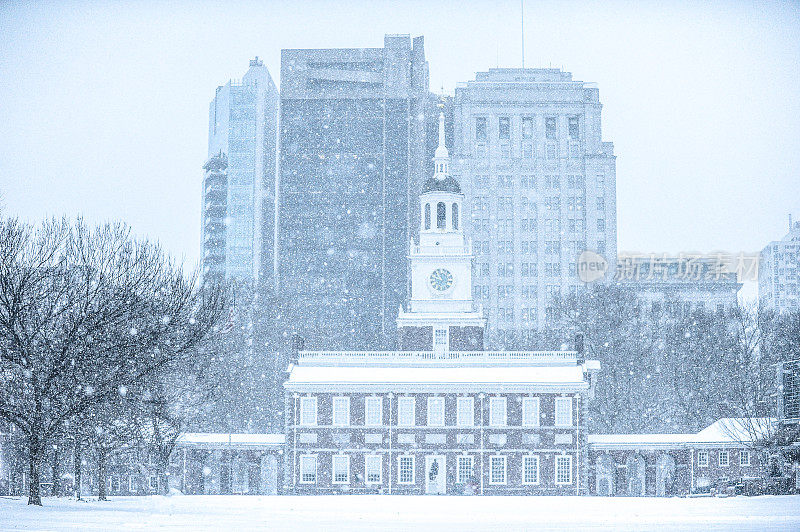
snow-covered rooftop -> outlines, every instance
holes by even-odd
[[[300,351],[298,355],[298,363],[302,366],[345,366],[349,365],[364,366],[457,366],[545,366],[558,365],[573,366],[577,364],[578,354],[574,351],[452,351],[441,353],[430,351]]]
[[[355,389],[361,387],[372,389],[385,389],[393,391],[413,391],[428,388],[457,388],[464,391],[471,389],[478,391],[509,391],[517,389],[564,390],[583,390],[588,388],[589,384],[584,377],[584,367],[580,365],[564,366],[514,366],[454,367],[364,367],[307,366],[297,365],[292,367],[285,387],[290,390],[302,390],[312,387]]]
[[[653,448],[675,448],[685,446],[724,445],[743,445],[768,435],[776,420],[768,418],[722,418],[695,434],[597,434],[588,436],[588,442],[592,447],[600,449]]]
[[[282,446],[285,442],[285,434],[254,434],[232,433],[185,433],[180,435],[176,442],[176,447],[253,447],[257,448]]]

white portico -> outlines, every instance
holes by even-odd
[[[473,255],[470,242],[465,238],[462,221],[464,196],[456,179],[449,174],[449,154],[445,145],[444,114],[439,115],[439,145],[435,153],[435,173],[424,183],[420,199],[421,215],[419,245],[411,241],[409,255],[412,284],[411,297],[408,310],[400,309],[397,322],[401,349],[418,349],[442,352],[453,350],[483,350],[483,331],[486,321],[481,310],[474,308],[471,277]]]

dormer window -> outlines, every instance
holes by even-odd
[[[431,208],[430,203],[426,203],[425,205],[425,209],[424,218],[425,216],[424,224],[424,228],[428,231],[431,227]]]
[[[446,205],[442,202],[437,203],[437,229],[446,229]]]

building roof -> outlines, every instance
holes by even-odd
[[[232,433],[182,433],[176,441],[176,447],[188,447],[211,448],[225,447],[242,448],[258,448],[279,447],[284,445],[285,441],[285,434],[254,434]]]
[[[459,194],[461,193],[461,189],[457,180],[453,177],[448,175],[444,178],[440,179],[433,177],[428,178],[423,185],[422,190],[423,194],[430,192],[447,192]]]
[[[588,436],[588,442],[594,449],[632,449],[673,448],[715,445],[744,445],[768,434],[775,422],[772,418],[723,418],[694,434],[597,434]]]
[[[436,367],[344,367],[294,365],[291,369],[289,378],[285,385],[288,390],[303,390],[311,388],[356,390],[361,389],[396,391],[420,391],[424,389],[457,389],[461,391],[494,392],[518,390],[581,391],[589,388],[589,384],[584,377],[583,365],[524,367],[526,366]]]

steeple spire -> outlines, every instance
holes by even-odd
[[[438,146],[435,152],[434,162],[435,164],[435,170],[434,177],[437,179],[442,180],[449,176],[449,153],[446,146],[445,121],[443,110],[444,105],[440,102],[439,106],[440,110],[438,132]]]

